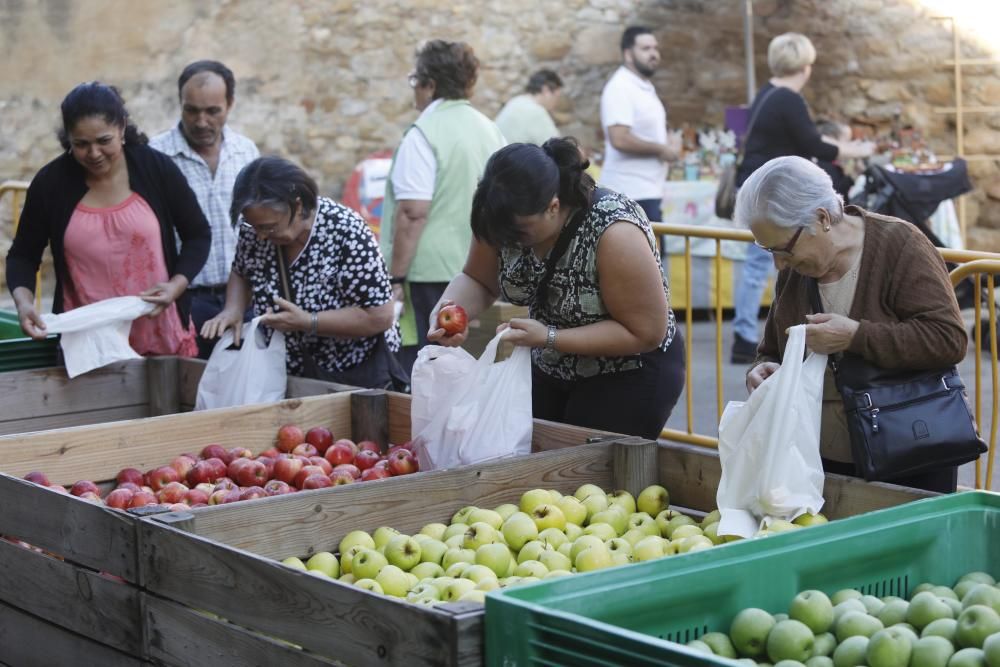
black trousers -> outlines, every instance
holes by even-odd
[[[412,368],[419,350],[427,344],[428,323],[431,312],[443,294],[448,284],[447,282],[437,282],[433,283],[410,283],[409,286],[411,306],[414,312],[418,343],[414,346],[403,346],[398,353],[398,358],[407,375],[412,374]]]
[[[684,387],[685,375],[684,340],[678,330],[673,341],[666,351],[655,351],[642,354],[643,368],[570,381],[555,378],[533,367],[533,416],[537,418],[656,440],[675,406]]]
[[[954,493],[957,488],[957,467],[947,467],[917,475],[887,480],[888,483],[942,493]],[[853,463],[847,463],[823,459],[822,461],[825,472],[849,476],[858,477]]]

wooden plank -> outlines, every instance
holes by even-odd
[[[24,432],[28,429],[16,430],[16,424],[24,420],[58,416],[65,413],[75,413],[148,404],[146,385],[146,367],[143,359],[115,364],[82,375],[70,380],[62,367],[0,373],[0,427],[3,433]]]
[[[650,485],[658,483],[658,447],[656,442],[637,438],[628,438],[616,442],[613,447],[613,468],[615,489],[624,489],[634,496],[638,496],[641,491]]]
[[[71,483],[81,479],[105,480],[124,467],[134,467],[144,470],[167,464],[180,453],[190,450],[199,451],[205,444],[218,443],[227,447],[246,446],[258,452],[270,445],[278,428],[285,423],[296,423],[306,428],[322,425],[343,433],[348,428],[350,413],[349,394],[336,394],[328,396],[286,400],[276,403],[149,418],[112,425],[97,425],[49,431],[28,436],[14,435],[0,437],[0,470],[17,477],[33,470],[44,470],[54,483]]]
[[[370,440],[379,444],[383,453],[387,450],[389,427],[389,421],[388,398],[385,391],[370,390],[351,393],[351,434],[354,441]]]
[[[133,405],[102,409],[88,409],[76,412],[71,412],[0,422],[0,435],[26,434],[41,431],[122,421],[148,417],[149,403],[138,403]],[[1,378],[6,373],[0,373]]]
[[[286,393],[286,398],[292,398],[323,395],[340,392],[349,391],[356,391],[358,387],[337,383],[293,376],[288,378]]]
[[[535,419],[532,436],[532,452],[548,451],[585,444],[595,438],[608,438],[615,439],[623,437],[619,434],[614,434],[607,432],[539,419]]]
[[[66,630],[8,605],[0,603],[0,662],[15,667],[78,667],[82,665],[99,665],[103,667],[136,667],[149,664],[94,641]]]
[[[104,570],[134,582],[137,578],[134,519],[124,513],[71,496],[47,489],[23,480],[0,474],[0,535],[12,536],[76,562],[98,570]]]
[[[145,520],[141,522],[143,556],[149,575],[146,582],[150,591],[191,607],[211,611],[234,623],[295,643],[323,655],[333,656],[347,664],[424,665],[441,664],[441,646],[453,630],[452,616],[443,610],[419,607],[335,581],[325,581],[249,552],[234,549],[210,540]]]
[[[194,518],[192,531],[221,543],[280,560],[291,555],[307,556],[319,550],[335,550],[343,536],[355,529],[372,530],[385,524],[404,532],[416,532],[428,522],[448,521],[456,511],[469,504],[491,508],[507,502],[517,502],[523,492],[535,488],[550,488],[572,494],[582,483],[593,483],[607,489],[613,486],[611,443],[598,443],[564,451],[554,451],[449,470],[427,472],[416,475],[273,497],[253,502],[195,509],[190,513]]]
[[[195,405],[198,385],[207,363],[208,362],[198,359],[193,359],[183,358],[178,360],[178,401],[181,406],[190,406],[189,411]]]
[[[261,635],[225,621],[205,615],[173,602],[146,594],[145,602],[149,657],[177,667],[201,667],[209,664],[220,667],[243,667],[248,664],[267,665],[280,665],[284,667],[315,667],[339,664],[334,661]]]
[[[156,416],[174,414],[180,411],[179,388],[179,366],[177,357],[154,357],[146,360],[147,366],[147,382],[149,401],[149,411],[148,416]]]
[[[410,395],[391,392],[387,392],[388,398],[388,444],[401,444],[412,439],[411,428],[411,399]]]
[[[0,600],[52,623],[138,657],[143,656],[143,640],[140,592],[137,587],[103,577],[95,572],[9,542],[0,540]]]

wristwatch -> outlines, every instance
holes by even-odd
[[[389,283],[390,281],[390,285],[401,285],[405,283],[407,279],[406,276],[399,277],[395,276],[390,276]]]
[[[548,327],[545,345],[545,348],[555,350],[555,343],[557,328],[553,325],[549,325]]]

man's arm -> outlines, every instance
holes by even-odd
[[[663,161],[672,161],[677,159],[678,151],[672,146],[668,144],[661,144],[640,139],[633,134],[630,127],[625,125],[612,125],[607,128],[609,141],[612,146],[622,152],[637,155],[654,156]]]

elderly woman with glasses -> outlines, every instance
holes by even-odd
[[[227,286],[226,305],[219,315],[203,324],[202,336],[211,340],[232,327],[238,345],[244,311],[252,303],[255,315],[262,315],[261,324],[285,333],[288,373],[368,387],[387,387],[395,378],[389,365],[399,346],[398,330],[394,325],[392,298],[388,275],[374,236],[361,217],[351,209],[319,195],[315,181],[299,166],[278,157],[261,157],[250,163],[239,173],[234,186],[231,215],[240,225],[236,254]]]
[[[770,253],[779,272],[776,289],[754,365],[748,370],[746,384],[751,393],[780,367],[790,327],[807,323],[807,347],[821,354],[852,353],[881,368],[897,370],[929,370],[958,364],[966,355],[967,339],[955,296],[942,257],[921,232],[908,222],[867,212],[856,206],[845,206],[827,174],[808,159],[791,156],[772,159],[752,174],[738,193],[734,219],[749,226],[759,247]],[[820,450],[828,471],[852,475],[854,470],[843,404],[828,368],[824,387]],[[951,467],[894,483],[945,492],[956,489],[956,469]],[[823,313],[813,314],[810,297],[812,278],[817,282]]]

